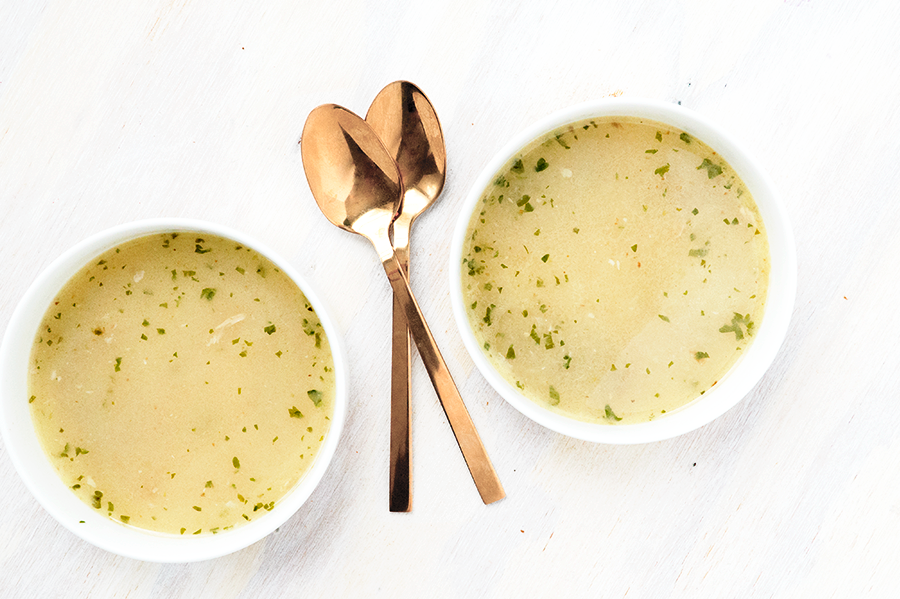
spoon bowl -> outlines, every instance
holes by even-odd
[[[366,115],[366,121],[373,129],[397,164],[402,175],[405,190],[401,216],[409,216],[411,220],[425,210],[441,193],[445,181],[446,167],[446,152],[440,123],[432,104],[417,86],[407,81],[398,81],[388,85],[376,96]]]
[[[333,224],[351,232],[363,235],[371,239],[382,229],[386,232],[400,206],[403,187],[399,169],[373,130],[367,126],[359,126],[362,121],[357,115],[337,105],[327,104],[314,109],[307,119],[302,135],[301,152],[304,165],[317,165],[305,169],[308,182],[321,211]]]

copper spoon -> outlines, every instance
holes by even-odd
[[[393,221],[392,238],[394,252],[408,280],[410,232],[413,221],[433,203],[441,192],[445,179],[446,159],[444,142],[438,117],[430,101],[416,85],[406,81],[396,81],[382,89],[371,104],[365,119],[378,136],[398,165],[404,188],[401,213]],[[409,333],[403,309],[395,296],[393,303],[389,496],[390,512],[409,512],[411,507],[411,439],[410,382],[411,348]]]
[[[447,416],[469,470],[484,503],[490,503],[503,498],[505,493],[418,305],[412,293],[390,241],[389,230],[395,214],[400,210],[403,190],[400,172],[395,162],[370,126],[355,114],[335,104],[326,104],[313,110],[308,117],[302,134],[301,149],[303,163],[309,185],[322,213],[335,225],[368,238],[377,251],[394,292],[407,318],[408,326]]]

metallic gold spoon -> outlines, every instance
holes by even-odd
[[[360,117],[337,105],[327,104],[314,109],[307,118],[302,135],[301,150],[303,163],[309,185],[322,212],[335,225],[368,238],[377,251],[394,292],[407,318],[408,326],[447,416],[469,470],[484,503],[490,503],[503,498],[505,493],[432,335],[416,302],[391,244],[389,230],[395,213],[400,211],[403,187],[398,166],[371,127]]]
[[[399,167],[404,188],[401,212],[393,222],[392,239],[395,255],[409,281],[409,250],[411,226],[416,217],[431,205],[441,192],[445,178],[446,161],[444,141],[439,121],[432,104],[417,86],[407,81],[395,81],[381,90],[368,110],[365,121],[371,126]],[[411,439],[410,382],[411,350],[409,333],[403,309],[395,296],[393,304],[390,447],[389,508],[391,512],[408,512],[411,508]]]

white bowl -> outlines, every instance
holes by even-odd
[[[307,499],[320,481],[334,454],[340,438],[347,409],[347,364],[338,330],[318,296],[289,263],[258,242],[238,232],[214,223],[182,219],[155,219],[124,224],[94,235],[65,252],[38,277],[23,297],[13,315],[0,348],[0,428],[10,458],[28,488],[41,505],[62,525],[81,538],[97,546],[122,556],[154,562],[192,562],[218,557],[241,549],[263,538],[291,517]],[[36,435],[28,402],[27,383],[29,359],[35,335],[48,307],[64,284],[94,257],[125,241],[145,235],[177,231],[196,231],[228,238],[255,250],[273,262],[297,284],[319,317],[332,350],[336,385],[335,404],[330,428],[312,467],[290,492],[277,502],[272,511],[239,527],[213,535],[182,537],[154,532],[117,523],[88,506],[66,486],[49,461]]]
[[[745,149],[719,127],[700,115],[677,105],[644,99],[610,98],[578,105],[556,112],[523,131],[503,147],[485,167],[474,183],[461,211],[451,243],[449,272],[452,307],[464,344],[479,370],[493,388],[516,409],[536,422],[559,433],[589,441],[616,444],[643,443],[666,439],[691,431],[711,421],[739,402],[759,381],[774,359],[787,332],[796,292],[796,258],[793,237],[786,213],[769,178]],[[764,315],[752,345],[713,388],[684,406],[648,422],[631,424],[604,424],[583,422],[547,410],[523,395],[497,372],[486,357],[472,330],[463,301],[461,270],[463,247],[469,222],[485,191],[503,167],[528,144],[568,124],[594,117],[629,116],[654,120],[682,130],[706,143],[729,163],[744,182],[756,202],[767,230],[771,259],[771,268],[767,300]]]

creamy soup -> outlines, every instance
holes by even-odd
[[[186,232],[147,236],[129,241],[94,259],[65,285],[44,317],[31,354],[29,380],[32,415],[42,445],[59,474],[75,494],[99,512],[119,522],[156,531],[185,535],[216,533],[263,516],[286,494],[311,466],[329,428],[334,401],[334,372],[328,341],[317,316],[299,288],[269,260],[231,240],[205,234]]]
[[[462,288],[471,326],[489,361],[509,383],[544,408],[584,421],[613,424],[649,421],[692,401],[714,386],[746,351],[763,314],[769,273],[769,247],[759,211],[743,182],[715,151],[687,133],[653,121],[619,117],[594,119],[574,124],[530,145],[498,173],[472,217],[463,251]]]

